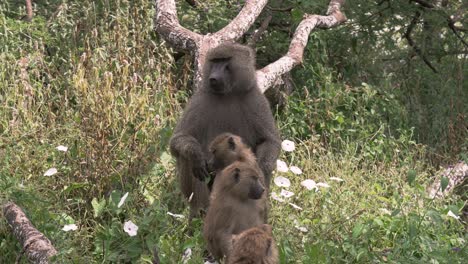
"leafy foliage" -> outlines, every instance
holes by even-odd
[[[184,250],[191,247],[193,254],[189,263],[201,263],[205,246],[201,234],[202,222],[197,219],[189,226],[187,221],[188,209],[180,195],[173,160],[166,149],[175,122],[190,94],[190,59],[175,61],[171,51],[154,32],[152,24],[154,12],[152,1],[73,1],[34,1],[34,18],[30,24],[20,19],[25,13],[23,1],[0,2],[0,161],[0,204],[11,199],[21,206],[37,228],[50,238],[59,251],[56,261],[62,263],[132,262],[151,263],[152,253],[156,247],[162,263],[181,263]],[[441,161],[466,156],[466,115],[468,103],[462,77],[466,75],[466,54],[460,41],[447,27],[445,18],[459,8],[460,2],[451,1],[446,8],[424,9],[412,1],[354,1],[347,4],[345,12],[350,21],[335,30],[312,32],[305,54],[304,65],[293,72],[295,91],[289,96],[286,108],[275,111],[283,138],[294,140],[298,146],[295,151],[282,154],[281,159],[302,169],[302,174],[280,174],[290,178],[293,195],[288,201],[302,208],[298,210],[288,204],[271,199],[270,219],[280,251],[281,263],[372,263],[379,262],[412,263],[460,263],[467,257],[465,225],[448,214],[460,215],[464,205],[456,194],[445,200],[427,199],[425,188],[437,171],[427,153]],[[292,1],[271,1],[255,26],[267,15],[272,14],[272,22],[257,46],[259,68],[285,54],[292,33],[305,13],[323,13],[329,1]],[[218,31],[238,14],[243,1],[216,1],[208,0],[193,8],[183,1],[178,1],[179,18],[184,26],[202,33]],[[5,221],[0,221],[0,262],[14,262],[21,250]],[[434,74],[407,43],[403,36],[416,11],[421,13],[421,19],[411,36],[440,73]],[[332,187],[316,192],[307,190],[299,183],[305,179],[326,182]],[[122,227],[129,219],[138,226],[137,236],[129,236]],[[76,224],[79,230],[66,232],[61,229],[67,224]],[[44,177],[44,172],[55,167],[58,173]],[[329,177],[341,177],[345,182],[332,182]],[[55,148],[60,145],[68,146],[66,153]],[[446,177],[441,184],[443,190],[449,182]],[[282,189],[273,185],[272,191],[279,193]],[[251,37],[254,27],[242,41]],[[306,227],[306,232],[298,230],[297,226]],[[129,197],[119,205],[126,192]],[[170,216],[168,212],[186,217]]]

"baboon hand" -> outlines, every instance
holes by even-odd
[[[195,177],[201,181],[206,181],[204,180],[210,178],[210,176],[208,168],[208,164],[206,160],[207,159],[202,159],[199,162],[194,164],[193,169],[193,173],[194,177]]]

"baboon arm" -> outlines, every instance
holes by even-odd
[[[202,148],[200,144],[193,136],[180,132],[173,135],[170,142],[170,150],[172,154],[176,157],[182,157],[188,160],[195,161],[201,159],[200,155],[203,153]]]
[[[263,106],[265,110],[257,112],[256,118],[257,122],[256,126],[257,136],[260,140],[257,143],[255,149],[255,153],[259,165],[266,177],[270,175],[275,166],[276,162],[280,152],[281,144],[279,133],[272,115],[265,114],[261,115],[261,113],[269,113],[269,107],[267,103]]]

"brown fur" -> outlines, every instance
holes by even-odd
[[[223,133],[218,136],[211,142],[209,146],[209,150],[211,154],[211,158],[209,162],[210,168],[213,172],[213,174],[208,184],[209,191],[211,191],[217,172],[218,173],[231,164],[237,161],[242,162],[246,162],[254,166],[258,166],[255,155],[254,155],[249,146],[244,143],[241,137],[238,136],[231,133]],[[263,185],[264,183],[264,177],[262,177]]]
[[[266,224],[248,229],[237,235],[232,235],[232,249],[227,258],[226,264],[279,264],[278,250],[272,235],[272,229],[270,225]]]
[[[176,167],[182,192],[186,198],[192,197],[190,204],[191,210],[191,216],[196,216],[201,209],[206,209],[209,202],[209,190],[203,180],[209,177],[207,166],[207,160],[209,156],[208,145],[218,135],[227,132],[239,135],[255,154],[259,165],[265,177],[266,186],[269,187],[271,173],[275,166],[280,150],[280,139],[269,104],[265,97],[257,87],[255,76],[255,61],[254,52],[246,46],[235,44],[222,44],[208,52],[203,71],[202,85],[190,99],[175,129],[170,142],[170,149],[177,162]],[[209,79],[216,79],[215,84]]]
[[[205,218],[203,233],[209,252],[217,259],[221,259],[230,252],[232,245],[232,234],[238,234],[247,229],[264,223],[264,216],[266,200],[265,196],[264,187],[260,179],[262,177],[261,172],[257,167],[252,166],[247,163],[235,162],[226,168],[218,175],[213,187],[213,191],[210,198],[211,203]]]

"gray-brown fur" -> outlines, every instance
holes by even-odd
[[[237,235],[232,235],[232,249],[227,258],[226,264],[279,264],[278,250],[272,235],[272,229],[270,225],[266,224],[248,229]]]
[[[231,251],[232,247],[232,234],[238,234],[252,227],[264,224],[265,202],[265,189],[260,179],[262,173],[258,168],[247,163],[235,162],[226,168],[218,175],[213,187],[213,191],[210,198],[211,203],[205,218],[203,233],[209,252],[217,259],[221,259]]]
[[[216,175],[216,174],[231,164],[237,161],[246,162],[254,166],[258,166],[256,160],[256,158],[249,146],[246,145],[240,137],[231,133],[223,133],[215,138],[209,145],[209,151],[211,154],[211,158],[209,162],[210,168],[214,172],[208,184],[210,191]],[[264,181],[263,176],[262,174],[262,181]]]
[[[209,192],[206,184],[200,181],[210,176],[206,165],[210,155],[207,145],[218,135],[227,132],[240,136],[255,154],[259,165],[265,176],[267,188],[269,186],[271,173],[275,166],[280,149],[280,138],[267,100],[258,88],[256,83],[253,51],[248,47],[236,44],[224,44],[208,52],[203,72],[202,87],[194,93],[176,127],[170,143],[171,152],[177,160],[177,168],[182,192],[187,199],[194,193],[190,203],[192,216],[198,214],[199,209],[207,209]]]

